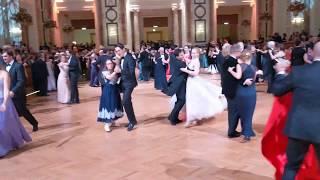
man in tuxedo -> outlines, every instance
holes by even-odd
[[[17,63],[14,59],[14,55],[12,51],[10,50],[6,50],[2,55],[3,60],[6,65],[6,69],[10,76],[11,81],[10,90],[9,94],[12,99],[19,116],[23,116],[33,127],[33,131],[38,131],[38,123],[36,119],[35,119],[27,108],[26,105],[26,98],[25,83],[26,79],[24,69],[22,64]]]
[[[37,90],[41,91],[37,94],[40,96],[48,96],[47,92],[48,90],[48,75],[49,75],[46,63],[46,54],[43,52],[40,53],[40,58],[35,61],[32,65],[31,67],[32,75],[34,90],[39,91]]]
[[[286,68],[280,63],[276,64],[275,67],[277,74],[272,86],[272,91],[274,95],[281,96],[289,92],[293,92],[293,103],[290,111],[288,117],[284,132],[289,138],[287,148],[287,162],[284,173],[283,180],[294,180],[309,149],[311,144],[313,145],[319,162],[320,162],[320,133],[319,135],[320,127],[320,101],[319,103],[320,95],[320,80],[319,76],[320,68],[320,41],[314,47],[314,64],[307,64],[303,66],[299,66],[293,67],[292,72],[288,75],[286,75],[285,70]]]
[[[241,50],[242,48],[240,44],[235,44],[231,46],[230,51],[231,55],[227,57],[222,65],[221,81],[222,85],[222,93],[226,96],[228,104],[228,137],[231,138],[239,137],[241,133],[236,131],[239,121],[240,116],[238,110],[235,99],[238,84],[238,80],[234,77],[232,75],[228,70],[231,67],[236,67],[238,63],[237,57],[238,58],[241,54]],[[235,72],[236,68],[234,68]]]
[[[132,93],[134,89],[138,84],[137,83],[135,72],[136,63],[131,54],[127,52],[126,51],[123,44],[118,44],[115,48],[115,50],[116,58],[121,59],[121,83],[123,95],[123,105],[128,118],[129,123],[127,129],[128,127],[128,131],[132,131],[137,123],[132,103]]]
[[[70,82],[71,98],[69,103],[71,104],[75,104],[75,103],[79,104],[80,102],[79,98],[78,83],[80,76],[80,70],[79,61],[75,53],[77,52],[73,51],[72,51],[70,55],[69,53],[70,57],[68,62],[69,64],[69,74]]]
[[[186,84],[188,76],[188,74],[180,70],[181,68],[185,68],[187,64],[183,61],[184,57],[184,52],[180,49],[176,49],[174,52],[175,59],[172,59],[171,66],[173,74],[172,75],[168,83],[168,88],[162,91],[169,96],[174,96],[172,95],[176,94],[177,100],[173,109],[168,118],[173,126],[177,124],[182,122],[182,121],[178,119],[179,113],[180,111],[183,107],[186,101]]]
[[[291,57],[291,65],[294,66],[304,65],[305,64],[304,59],[304,54],[306,53],[305,49],[301,46],[301,42],[300,40],[296,40],[295,42],[295,46],[292,50]]]

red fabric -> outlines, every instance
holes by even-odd
[[[263,135],[262,142],[262,153],[269,162],[275,167],[276,171],[275,176],[276,180],[281,180],[284,170],[285,165],[287,160],[286,157],[286,148],[288,139],[283,133],[287,118],[292,102],[292,95],[293,94],[289,93],[283,96],[275,98],[272,110]],[[299,172],[297,176],[296,180],[320,180],[320,173],[318,167],[316,155],[314,151],[313,147],[311,147]]]

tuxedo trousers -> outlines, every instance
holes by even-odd
[[[311,145],[313,145],[317,156],[318,162],[319,164],[320,162],[320,143],[315,143],[303,140],[292,138],[289,137],[287,148],[287,159],[288,161],[285,167],[285,169],[284,174],[282,179],[285,180],[295,180],[297,174],[300,168]]]
[[[128,118],[129,123],[133,124],[137,124],[137,122],[134,111],[132,103],[132,93],[134,89],[134,87],[130,87],[122,86],[123,96],[123,105]]]
[[[177,100],[173,109],[168,118],[171,122],[172,123],[176,123],[179,119],[178,120],[179,113],[185,104],[186,100],[186,83],[182,83],[182,84],[176,93]]]
[[[33,127],[34,125],[34,127],[38,125],[38,124],[37,120],[36,120],[27,108],[26,105],[26,100],[23,98],[18,98],[20,99],[14,98],[12,100],[19,115],[19,116],[23,116]]]
[[[238,126],[240,117],[237,104],[236,98],[227,98],[228,108],[228,136],[231,136],[235,134],[237,127]]]

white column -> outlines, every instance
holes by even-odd
[[[133,20],[134,22],[133,21],[134,25],[134,45],[135,51],[139,51],[140,47],[140,30],[139,26],[140,28],[139,23],[139,9],[135,9],[133,10],[134,14]]]
[[[218,29],[217,28],[218,24],[217,19],[217,13],[218,3],[217,5],[216,0],[212,0],[212,23],[211,23],[212,25],[211,30],[212,36],[212,40],[216,41],[217,39],[217,33]]]
[[[20,5],[21,7],[26,9],[28,13],[32,16],[32,24],[31,24],[27,27],[29,28],[27,36],[29,37],[29,42],[28,46],[32,48],[33,50],[38,51],[40,46],[40,41],[41,37],[39,27],[38,29],[39,23],[41,21],[40,17],[37,16],[37,4],[36,0],[20,0]]]
[[[313,1],[314,3],[311,9],[310,16],[310,31],[311,35],[317,36],[319,34],[320,24],[319,18],[320,6],[320,2],[319,0],[315,0]]]
[[[257,33],[258,24],[257,20],[258,22],[257,15],[258,17],[257,6],[257,0],[253,0],[255,1],[251,4],[252,11],[251,20],[251,27],[250,40],[252,40],[250,41],[257,40],[258,36]]]
[[[53,2],[53,19],[56,23],[57,27],[53,29],[54,33],[54,42],[57,47],[62,47],[63,43],[62,36],[62,31],[61,33],[63,25],[62,24],[59,17],[59,11],[57,7],[56,2]]]
[[[174,7],[172,8],[173,12],[173,32],[174,44],[179,46],[180,39],[179,36],[179,27],[180,29],[179,23],[178,8],[176,7]]]
[[[126,26],[127,38],[127,42],[126,46],[127,48],[132,50],[133,48],[133,41],[132,37],[133,37],[132,33],[132,29],[131,12],[130,1],[128,0],[126,0]]]
[[[101,2],[101,0],[95,0],[94,3],[93,13],[94,13],[95,32],[95,40],[96,48],[100,48],[101,44],[102,37],[101,26],[102,26],[101,24],[102,20],[101,17],[102,15],[100,6]]]
[[[187,17],[186,19],[187,15],[186,3],[188,3],[188,1],[186,0],[182,0],[180,4],[181,14],[181,25],[182,41],[182,46],[183,46],[187,44]]]

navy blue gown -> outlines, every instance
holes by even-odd
[[[111,123],[116,120],[122,117],[123,115],[123,108],[120,95],[120,91],[119,87],[117,83],[117,79],[113,80],[104,79],[104,83],[102,87],[102,94],[100,99],[100,103],[98,117],[98,122]]]
[[[154,83],[155,89],[160,90],[166,89],[167,88],[166,71],[166,66],[164,65],[163,64],[161,57],[158,57],[156,60],[156,62],[154,72]]]
[[[254,79],[256,71],[254,66],[245,64],[240,64],[241,67],[243,72],[242,77],[238,85],[237,91],[236,94],[236,101],[238,108],[241,121],[242,129],[242,134],[246,137],[256,136],[255,135],[252,125],[254,110],[255,112],[256,100],[256,88],[255,81],[253,81],[253,84],[249,86],[245,85],[245,87],[243,84],[245,80],[250,78]]]

